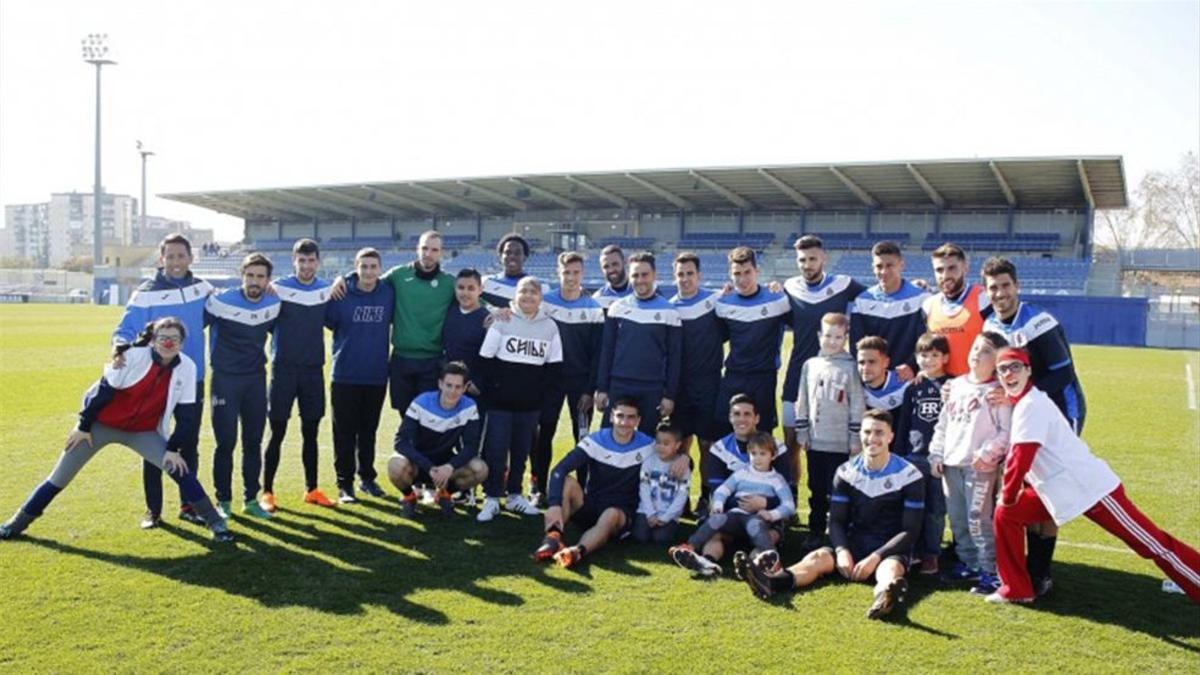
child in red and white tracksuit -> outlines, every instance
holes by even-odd
[[[1034,600],[1034,589],[1025,565],[1025,526],[1052,518],[1060,527],[1082,514],[1123,541],[1140,556],[1151,560],[1195,602],[1200,604],[1200,552],[1161,530],[1130,501],[1121,482],[1107,464],[1092,454],[1085,443],[1077,436],[1052,400],[1029,380],[1029,355],[1020,348],[1005,348],[997,356],[997,370],[1004,387],[1014,405],[1010,438],[1011,446],[1005,468],[1001,500],[995,515],[997,562],[1002,586],[986,599],[992,602],[1028,602]]]

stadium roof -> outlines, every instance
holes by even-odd
[[[756,211],[879,209],[1064,208],[1125,208],[1127,201],[1123,161],[1120,156],[1074,156],[791,165],[544,174],[338,184],[318,186],[174,193],[159,196],[242,218],[292,220],[399,217],[505,216],[524,211],[621,208],[652,212],[741,210]]]

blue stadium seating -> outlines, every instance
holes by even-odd
[[[1017,268],[1020,285],[1025,291],[1054,293],[1061,292],[1083,293],[1086,288],[1090,265],[1087,261],[1076,259],[1061,259],[1037,257],[1015,257],[1010,259]],[[876,283],[871,268],[871,256],[864,254],[845,254],[838,260],[834,272],[852,275],[863,284],[872,285]],[[932,260],[922,255],[905,256],[905,277],[911,279],[925,279],[933,282]],[[976,260],[969,273],[971,280],[978,280],[982,260]]]
[[[1053,252],[1060,247],[1060,235],[1056,233],[1016,233],[1011,236],[1003,233],[957,232],[943,232],[939,234],[930,234],[926,236],[922,249],[930,252],[947,242],[952,242],[967,250],[1013,251],[1024,252]]]
[[[595,242],[595,246],[601,249],[610,245],[615,245],[620,247],[627,252],[646,250],[652,250],[658,242],[654,237],[606,237]]]
[[[711,249],[729,249],[738,246],[748,246],[757,250],[761,250],[771,245],[774,240],[774,233],[754,233],[748,232],[740,235],[735,233],[688,233],[682,236],[678,243],[680,249],[694,249],[698,250]]]
[[[880,241],[892,241],[903,247],[910,242],[910,233],[902,232],[880,232],[876,233],[854,232],[810,232],[822,240],[824,248],[828,250],[870,250],[874,244]],[[788,236],[785,246],[790,249],[802,235],[797,232]]]

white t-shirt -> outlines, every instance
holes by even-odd
[[[1041,444],[1025,481],[1032,486],[1056,523],[1062,525],[1084,513],[1119,486],[1121,481],[1105,462],[1092,454],[1086,444],[1078,438],[1057,407],[1044,392],[1034,387],[1014,406],[1010,439],[1012,444],[1035,443]]]

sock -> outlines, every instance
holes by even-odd
[[[549,527],[546,531],[547,536],[554,534],[558,534],[561,538],[562,531],[561,527],[556,524]]]
[[[190,506],[205,522],[211,529],[224,524],[224,520],[216,510],[211,501],[207,496],[204,496],[191,502]]]
[[[318,478],[318,435],[320,420],[302,420],[301,424],[302,442],[302,460],[304,471],[307,491],[311,491],[317,488]]]
[[[795,578],[791,573],[785,570],[781,574],[773,575],[768,577],[771,590],[777,592],[783,592],[795,589]]]
[[[54,485],[48,480],[45,480],[32,492],[20,510],[35,518],[41,516],[46,508],[57,495],[61,492],[61,488]]]
[[[579,552],[580,558],[584,557],[587,553],[587,548],[584,544],[580,544],[576,547]]]
[[[1034,533],[1027,532],[1027,545],[1028,549],[1027,560],[1027,569],[1031,577],[1035,582],[1050,576],[1050,566],[1055,548],[1057,537],[1043,537]]]

